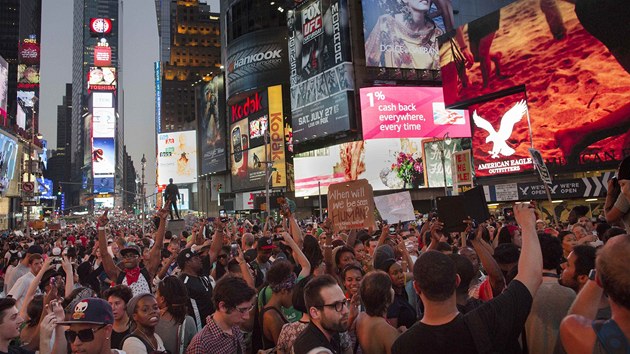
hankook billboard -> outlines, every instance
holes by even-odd
[[[288,82],[287,44],[286,33],[275,28],[271,28],[254,32],[240,37],[232,41],[227,47],[227,62],[226,69],[227,83],[226,88],[228,98],[236,94],[265,86]]]

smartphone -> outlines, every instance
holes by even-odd
[[[241,162],[242,158],[242,150],[241,133],[240,128],[241,127],[238,126],[234,127],[231,134],[232,138],[232,148],[234,156],[234,160],[236,164],[237,163]]]
[[[396,228],[394,227],[390,227],[389,230],[389,234],[392,235],[396,234]]]
[[[231,244],[230,254],[233,258],[234,257],[238,256],[238,244],[234,243]]]
[[[219,212],[219,216],[220,220],[224,223],[228,221],[228,218],[227,213],[225,209],[221,209]]]
[[[50,277],[49,280],[50,285],[54,287],[55,285],[56,287],[56,278],[54,277]]]

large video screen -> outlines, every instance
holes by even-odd
[[[93,108],[92,123],[92,136],[100,138],[115,138],[115,126],[116,122],[115,109],[113,108]]]
[[[287,26],[289,30],[288,40],[293,140],[295,144],[349,130],[354,125],[353,118],[352,94],[354,83],[350,49],[350,38],[347,0],[309,0],[301,3],[294,9],[287,11]]]
[[[0,134],[0,193],[4,194],[8,188],[10,181],[14,178],[18,152],[18,148],[17,141],[3,134]]]
[[[265,161],[272,161],[271,187],[286,187],[286,170],[285,147],[283,103],[282,98],[282,87],[277,85],[258,92],[230,107],[231,115],[233,123],[230,127],[230,159],[232,183],[232,190],[239,191],[265,188]],[[264,136],[266,131],[268,135],[267,157],[265,157],[265,151]]]
[[[447,105],[466,101],[521,85],[525,85],[530,116],[534,147],[540,151],[551,170],[580,170],[615,166],[627,153],[630,143],[630,79],[628,59],[615,49],[615,43],[626,43],[630,37],[627,16],[629,6],[623,2],[618,2],[619,8],[605,6],[595,2],[579,2],[579,7],[567,1],[553,1],[554,5],[542,12],[539,0],[521,0],[461,27],[466,39],[464,44],[447,40],[442,48],[442,73],[445,101]],[[463,61],[469,48],[476,60],[469,70]],[[524,128],[514,132],[510,141],[521,141],[528,132]]]
[[[0,117],[4,119],[7,115],[8,93],[8,81],[9,67],[7,62],[0,56]]]
[[[438,37],[444,33],[444,28],[441,21],[436,21],[433,14],[438,12],[435,2],[427,1],[370,0],[362,0],[366,63],[366,66],[387,68],[428,69],[439,70],[439,58]]]
[[[115,90],[117,84],[116,67],[90,67],[88,74],[88,89],[95,90],[104,90],[111,91]]]
[[[364,140],[372,139],[397,138],[442,137],[448,133],[450,137],[470,137],[470,128],[468,116],[468,112],[464,110],[445,109],[441,87],[369,87],[360,89],[363,136]]]
[[[338,183],[360,179],[367,179],[374,190],[394,190],[420,188],[425,186],[423,171],[424,167],[422,159],[422,139],[383,139],[353,142],[336,145],[297,155],[294,157],[295,175],[295,190],[296,196],[310,196],[317,195],[320,188],[322,194],[327,194],[329,184]],[[415,178],[403,178],[399,170],[412,161],[411,168],[415,170]]]
[[[158,167],[158,185],[164,185],[169,183],[169,178],[173,178],[173,182],[176,184],[193,183],[197,181],[197,161],[196,138],[196,130],[179,132],[164,133],[158,134],[158,155],[157,159]]]
[[[93,161],[93,172],[95,177],[100,176],[107,176],[114,175],[115,171],[115,161],[116,159],[114,138],[99,138],[95,137],[92,139],[93,143],[92,157]]]
[[[212,80],[201,87],[198,93],[199,141],[201,160],[200,173],[205,174],[225,171],[227,168],[226,133],[227,118],[225,112],[225,98],[224,81],[223,76],[216,76]]]

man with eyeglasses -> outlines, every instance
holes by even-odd
[[[246,353],[246,346],[240,326],[249,320],[250,314],[256,303],[255,295],[256,291],[248,285],[243,279],[227,275],[218,281],[214,290],[213,301],[216,309],[215,313],[207,318],[205,327],[194,336],[187,349],[185,354],[206,354],[210,351],[214,353],[225,353],[242,354]]]
[[[331,275],[323,275],[314,278],[308,282],[304,290],[304,296],[306,308],[308,309],[311,321],[304,331],[299,335],[294,344],[293,350],[294,354],[320,353],[331,354],[338,354],[342,353],[340,333],[348,330],[349,303],[337,282]]]
[[[68,321],[58,322],[58,324],[70,326],[65,332],[65,338],[70,346],[72,354],[106,354],[121,353],[121,351],[111,349],[111,339],[113,322],[114,318],[111,306],[107,301],[97,298],[87,298],[77,303],[73,313]]]

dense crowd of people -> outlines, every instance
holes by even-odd
[[[280,217],[263,221],[222,217],[200,219],[177,235],[168,230],[168,206],[158,211],[148,226],[116,218],[105,212],[59,230],[32,235],[13,232],[3,236],[2,283],[0,302],[0,353],[159,354],[256,353],[628,353],[630,329],[630,157],[622,162],[615,179],[609,183],[605,207],[605,220],[592,220],[580,207],[574,209],[567,225],[549,225],[539,218],[534,203],[515,204],[513,218],[492,218],[479,225],[468,219],[465,233],[445,233],[438,214],[430,213],[427,219],[393,225],[382,223],[373,228],[336,232],[328,219],[320,223],[297,220],[288,208],[282,208]]]

